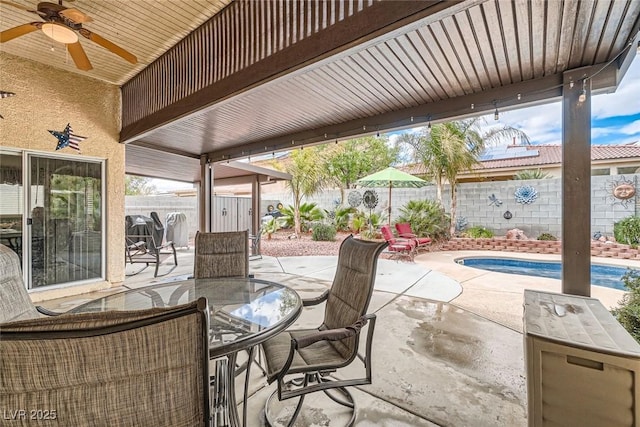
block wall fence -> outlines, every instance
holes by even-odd
[[[518,228],[524,231],[527,237],[535,238],[542,233],[550,233],[559,238],[562,238],[562,187],[560,178],[470,183],[458,184],[458,217],[465,217],[469,227],[482,226],[491,229],[498,235],[504,235],[508,229]],[[591,180],[591,224],[592,234],[599,232],[605,235],[613,235],[613,227],[615,222],[632,215],[640,215],[640,197],[639,192],[640,174],[630,175],[594,176]],[[435,186],[431,186],[415,189],[392,188],[392,221],[400,215],[400,208],[410,200],[435,199]],[[323,209],[333,209],[340,200],[340,190],[328,190],[314,196],[307,201],[315,202]],[[623,204],[620,200],[613,197],[613,188],[623,181],[632,182],[637,191],[635,196]],[[515,195],[516,190],[524,186],[531,186],[537,193],[536,199],[530,204],[517,203]],[[375,188],[379,201],[374,212],[386,212],[388,205],[388,188]],[[262,197],[282,202],[285,206],[293,203],[290,194],[267,194]],[[444,186],[443,202],[448,212],[450,204],[449,186]],[[361,194],[368,189],[345,190],[345,200],[350,192],[357,191]],[[505,219],[504,215],[508,210],[511,214],[511,219]],[[492,202],[492,195],[500,202]],[[361,204],[358,209],[367,211]],[[571,213],[567,211],[566,216],[571,217]]]
[[[561,180],[557,178],[550,179],[471,183],[466,183],[458,185],[458,217],[464,217],[467,221],[468,227],[482,226],[493,230],[497,236],[504,235],[508,229],[519,228],[530,238],[535,238],[543,233],[550,233],[561,239],[561,219],[562,195]],[[614,223],[632,215],[640,215],[640,197],[638,193],[624,204],[613,196],[613,187],[623,181],[632,182],[636,190],[640,181],[640,174],[632,175],[594,176],[591,180],[591,224],[592,234],[599,232],[605,235],[612,235]],[[152,211],[157,211],[163,222],[168,212],[183,212],[187,217],[190,238],[194,237],[198,227],[197,197],[157,196],[126,196],[126,214],[141,214],[148,215]],[[400,215],[400,210],[409,200],[435,199],[435,186],[430,186],[414,189],[392,188],[392,221]],[[304,201],[317,203],[323,209],[332,210],[340,201],[340,190],[326,190]],[[291,195],[287,193],[267,193],[262,196],[260,216],[267,215],[267,206],[282,203],[287,206],[293,203]],[[515,195],[516,190],[524,186],[531,186],[537,194],[535,200],[528,204],[517,203]],[[373,211],[386,213],[388,208],[388,188],[375,188],[379,201]],[[450,203],[449,186],[444,186],[444,204],[447,211]],[[350,192],[357,191],[361,194],[367,189],[345,190],[345,200]],[[511,219],[505,219],[505,214],[508,210],[511,214]],[[361,204],[358,209],[368,211]],[[566,213],[571,218],[571,212]],[[497,201],[492,200],[493,195]]]

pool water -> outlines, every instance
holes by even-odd
[[[535,261],[507,258],[461,258],[456,260],[457,263],[467,266],[491,271],[514,274],[561,279],[562,267],[560,261]],[[622,276],[630,269],[623,267],[613,266],[598,264],[591,264],[591,284],[621,290],[626,290],[621,280]]]

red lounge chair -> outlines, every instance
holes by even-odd
[[[406,239],[413,240],[416,244],[416,250],[422,249],[426,249],[431,245],[432,239],[428,237],[419,237],[412,231],[410,223],[396,223],[395,226],[399,237]]]
[[[416,249],[416,243],[412,240],[405,239],[401,238],[400,239],[396,238],[388,225],[381,226],[381,232],[384,238],[388,243],[387,251],[391,253],[392,256],[398,256],[396,257],[407,256],[412,262],[415,255]]]

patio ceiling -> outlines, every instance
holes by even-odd
[[[38,31],[0,45],[2,51],[123,86],[123,127],[120,140],[127,144],[127,172],[189,181],[199,176],[202,155],[212,163],[400,128],[558,99],[562,95],[563,72],[581,68],[593,91],[614,91],[636,52],[640,22],[640,2],[631,0],[557,1],[532,0],[392,1],[353,0],[320,2],[179,1],[150,3],[145,0],[76,1],[66,5],[79,9],[95,19],[84,26],[136,54],[139,64],[130,64],[87,40],[81,40],[95,69],[88,72],[78,71],[61,48],[51,52],[49,39]],[[0,3],[0,30],[39,19],[34,14]],[[33,7],[36,1],[14,0],[21,5]]]
[[[379,15],[404,7],[406,2],[375,3],[358,11],[372,24],[365,29],[352,25],[357,40],[352,40],[340,32],[340,24],[358,19],[358,12],[316,34],[316,42],[324,45],[324,54],[306,58],[303,43],[293,44],[287,48],[303,58],[280,64],[279,72],[264,78],[214,81],[158,111],[150,111],[147,116],[128,122],[126,105],[122,141],[132,145],[140,144],[158,150],[158,162],[162,161],[162,150],[194,157],[206,154],[212,162],[244,157],[386,130],[410,127],[418,124],[555,100],[562,95],[563,72],[583,68],[583,75],[594,92],[615,90],[636,52],[638,40],[640,1],[532,1],[470,0],[460,2],[418,2],[423,9],[410,11],[390,22],[379,19]],[[123,88],[133,96],[145,80],[135,78]],[[262,72],[258,61],[237,71],[237,75]],[[281,30],[266,26],[265,37]],[[304,24],[308,21],[302,9],[297,19]],[[190,79],[199,78],[196,71]],[[273,51],[272,56],[285,53]]]
[[[64,47],[61,43],[54,42],[39,30],[0,44],[0,51],[8,53],[58,68],[115,84],[120,86],[133,77],[199,26],[225,7],[232,0],[182,0],[160,1],[138,0],[64,0],[62,6],[77,9],[90,17],[94,20],[83,25],[84,28],[96,33],[128,51],[137,57],[138,63],[133,65],[97,44],[79,36],[80,42],[93,66],[93,70],[85,71],[79,70],[68,56]],[[8,5],[0,2],[0,32],[26,23],[42,21],[37,14]],[[34,11],[37,7],[39,0],[9,0],[12,3]],[[49,0],[54,4],[58,0]]]

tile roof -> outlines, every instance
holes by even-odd
[[[560,165],[562,162],[562,145],[532,145],[527,147],[519,146],[511,146],[507,147],[507,154],[509,149],[516,148],[520,150],[525,147],[529,151],[537,151],[538,155],[514,158],[505,158],[498,160],[489,160],[481,161],[473,170],[488,169],[540,167],[538,166],[554,164]],[[634,159],[640,160],[640,145],[628,144],[630,145],[593,145],[591,151],[591,160]],[[408,173],[415,174],[424,174],[425,170],[422,164],[412,164],[400,169]]]

